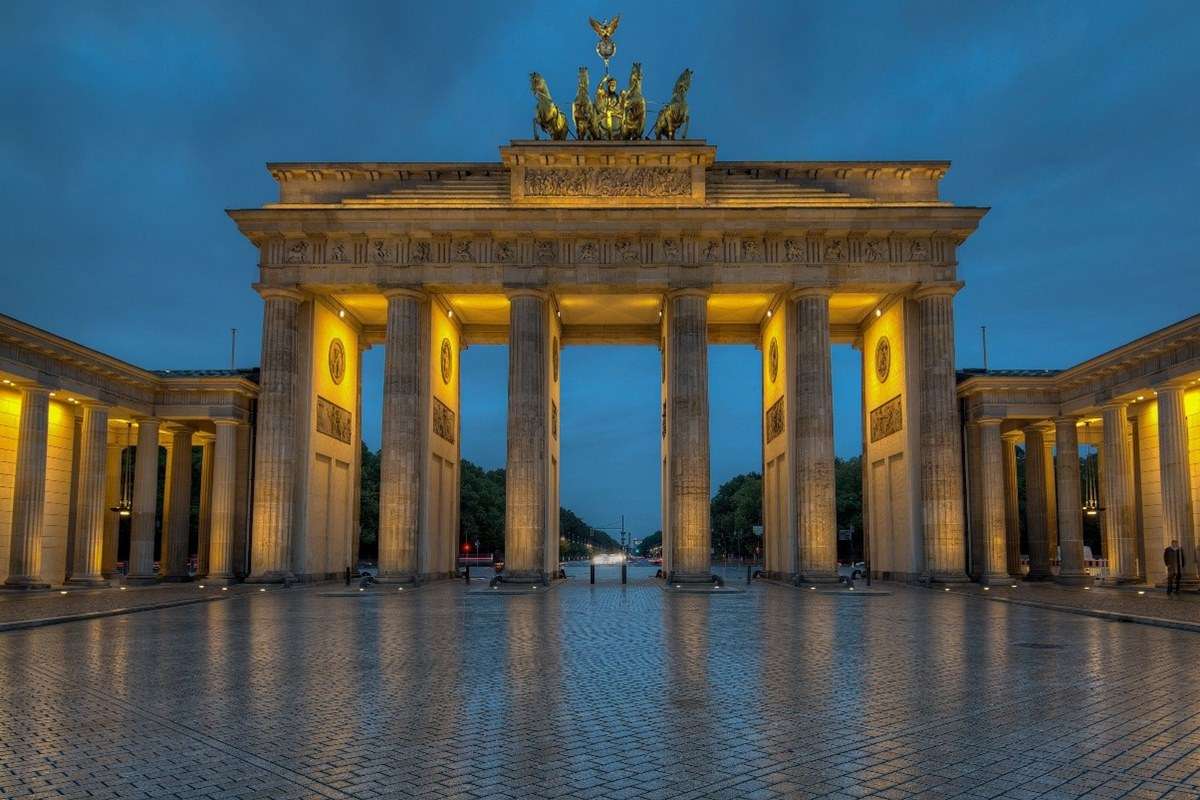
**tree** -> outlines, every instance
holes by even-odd
[[[762,525],[762,503],[763,491],[761,473],[747,473],[733,477],[719,488],[710,505],[713,545],[718,554],[749,555],[759,544],[759,540],[752,527]]]
[[[650,556],[655,548],[661,549],[662,543],[662,531],[658,530],[642,539],[639,543],[637,553],[639,556],[646,557]]]
[[[836,521],[838,530],[851,530],[851,538],[847,547],[838,536],[839,558],[853,561],[861,557],[863,536],[862,501],[862,456],[855,456],[847,459],[835,458],[835,489]]]
[[[486,471],[465,459],[461,462],[460,477],[460,537],[469,542],[474,551],[478,540],[478,553],[501,553],[504,548],[505,500],[505,471],[501,469]]]
[[[378,453],[370,450],[363,442],[361,448],[360,505],[359,520],[360,524],[359,555],[365,557],[377,555],[379,516],[380,458]]]

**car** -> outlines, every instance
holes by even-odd
[[[865,578],[867,574],[867,570],[865,562],[860,561],[847,564],[839,563],[838,568],[839,581],[844,582],[849,582],[860,579]]]

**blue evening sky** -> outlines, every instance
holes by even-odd
[[[275,186],[262,165],[269,160],[496,160],[498,145],[530,135],[529,71],[542,71],[559,101],[570,102],[578,65],[598,66],[586,17],[623,13],[614,70],[623,80],[633,59],[643,62],[648,97],[663,100],[683,66],[694,68],[691,134],[716,144],[723,159],[951,159],[944,197],[993,209],[960,255],[964,289],[957,302],[958,363],[980,365],[979,325],[987,325],[992,367],[1066,366],[1197,312],[1199,229],[1197,224],[1200,4],[1179,3],[845,2],[588,3],[220,2],[5,2],[0,5],[0,311],[148,368],[226,367],[231,326],[239,329],[239,365],[257,364],[261,301],[252,290],[256,255],[222,210],[270,202]],[[638,535],[659,527],[658,363],[654,348],[569,348],[564,354],[562,501],[595,525],[609,524],[622,512]],[[750,347],[710,348],[713,487],[737,472],[760,469],[758,353]],[[464,354],[463,455],[489,468],[504,464],[506,349],[474,346]],[[834,354],[837,452],[846,456],[859,451],[858,353],[839,346]],[[368,353],[363,422],[369,444],[378,445],[382,351]]]

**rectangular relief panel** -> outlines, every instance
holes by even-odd
[[[353,437],[353,416],[351,412],[318,395],[317,400],[317,409],[316,428],[318,432],[336,439],[346,444],[351,444]]]
[[[870,411],[870,442],[874,443],[882,439],[899,432],[903,429],[903,420],[901,400],[902,396],[898,395]]]

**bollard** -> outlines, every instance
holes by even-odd
[[[464,574],[465,582],[469,587],[470,577],[470,563],[465,565]]]
[[[595,583],[595,566],[594,562],[590,564],[590,583],[594,585]]]
[[[623,585],[627,583],[627,569],[626,562],[622,561],[621,566],[621,584]]]
[[[746,569],[746,584],[750,585],[752,581],[752,565],[747,564]]]

